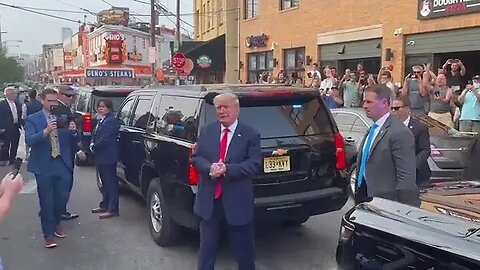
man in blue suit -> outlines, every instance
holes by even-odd
[[[73,163],[72,142],[76,137],[76,124],[72,121],[67,123],[68,128],[61,127],[57,129],[57,120],[52,113],[52,108],[59,105],[57,99],[58,95],[55,90],[47,89],[41,93],[43,108],[42,110],[27,117],[25,128],[25,136],[26,142],[31,148],[31,152],[27,167],[28,171],[35,175],[37,183],[37,188],[40,205],[40,216],[42,229],[45,240],[45,247],[49,248],[53,248],[57,246],[54,236],[63,239],[66,235],[60,223],[63,210],[68,199],[70,180],[74,164]]]
[[[198,189],[194,206],[194,211],[200,218],[200,247],[198,265],[198,270],[213,270],[215,264],[219,238],[224,224],[226,222],[231,244],[231,248],[240,270],[255,270],[254,215],[254,197],[251,177],[260,172],[262,156],[260,145],[260,134],[252,128],[238,121],[240,107],[238,98],[234,94],[226,93],[216,96],[214,100],[218,121],[203,128],[200,133],[192,160],[193,164],[200,174]]]

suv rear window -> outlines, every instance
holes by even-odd
[[[124,97],[115,96],[109,97],[105,97],[93,95],[93,112],[97,112],[97,102],[102,99],[105,98],[112,100],[113,106],[113,111],[116,112],[122,103],[126,98],[126,96]]]
[[[265,99],[257,97],[240,98],[241,108],[239,119],[260,132],[262,138],[266,139],[271,138],[286,137],[305,136],[321,134],[329,134],[333,133],[331,123],[329,120],[328,113],[320,99],[316,96],[308,96],[299,98],[285,98]],[[206,123],[210,123],[216,121],[216,114],[214,106],[207,101],[206,110]]]

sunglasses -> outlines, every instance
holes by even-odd
[[[393,106],[389,108],[393,111],[397,111],[401,109],[402,108],[404,107],[402,106]]]
[[[69,98],[71,98],[75,96],[75,95],[68,94],[62,93],[63,95]]]

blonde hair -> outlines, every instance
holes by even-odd
[[[240,103],[239,102],[238,96],[232,93],[223,93],[214,97],[213,102],[215,105],[220,101],[228,101],[236,103],[234,104],[238,106],[239,106]]]

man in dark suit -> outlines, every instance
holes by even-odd
[[[74,88],[70,85],[60,85],[58,89],[58,106],[56,112],[58,114],[64,119],[76,121],[72,110],[72,105],[75,100],[76,92]],[[67,210],[68,200],[62,215],[62,219],[67,220],[75,219],[79,217],[79,214],[71,213]],[[73,151],[72,159],[73,161],[75,158],[75,153],[77,152],[78,148],[77,142],[80,140],[74,140],[72,147]],[[74,172],[72,171],[69,188],[68,189],[68,193],[70,194],[73,187],[74,177]],[[81,133],[77,133],[79,137]]]
[[[208,125],[201,130],[192,160],[194,166],[200,174],[198,189],[194,206],[194,211],[200,218],[200,247],[198,265],[198,270],[213,270],[215,264],[219,238],[225,222],[230,237],[231,247],[240,270],[255,270],[254,239],[254,197],[251,177],[259,173],[261,168],[262,157],[260,145],[260,133],[243,123],[238,121],[240,107],[238,98],[234,94],[227,93],[216,96],[214,100],[218,121]]]
[[[414,137],[411,131],[405,126],[401,120],[396,117],[390,115],[390,107],[391,89],[382,84],[375,84],[367,87],[364,94],[364,103],[363,107],[366,111],[366,115],[374,121],[362,143],[357,160],[359,168],[357,178],[357,190],[355,196],[356,203],[368,201],[375,197],[380,197],[392,200],[415,205],[418,205],[419,192],[416,183],[415,148]]]
[[[40,216],[43,234],[45,239],[45,247],[52,248],[57,246],[54,236],[62,239],[66,236],[64,230],[60,224],[61,216],[65,208],[69,195],[68,189],[71,182],[71,177],[73,170],[73,141],[76,140],[77,133],[75,124],[72,120],[68,124],[68,128],[57,128],[57,117],[52,114],[52,107],[58,105],[58,95],[55,90],[47,89],[41,93],[42,98],[43,110],[26,117],[25,134],[26,142],[31,148],[31,153],[27,168],[27,170],[35,175],[40,205]]]
[[[34,89],[32,89],[28,91],[29,101],[30,102],[26,103],[27,109],[27,116],[42,110],[42,103],[38,100],[37,91]]]
[[[431,171],[428,163],[428,159],[431,153],[430,138],[428,127],[417,119],[411,118],[410,101],[407,96],[400,96],[393,100],[391,108],[392,114],[398,116],[403,122],[413,133],[415,140],[416,164],[416,182],[418,186],[424,186],[429,183],[431,175]]]
[[[2,156],[5,155],[2,159],[8,160],[10,164],[13,164],[17,155],[18,148],[20,135],[20,129],[23,125],[22,114],[22,107],[20,103],[16,101],[17,97],[16,90],[14,87],[7,87],[4,91],[6,99],[0,102],[0,132],[4,132],[4,143],[2,151]]]

